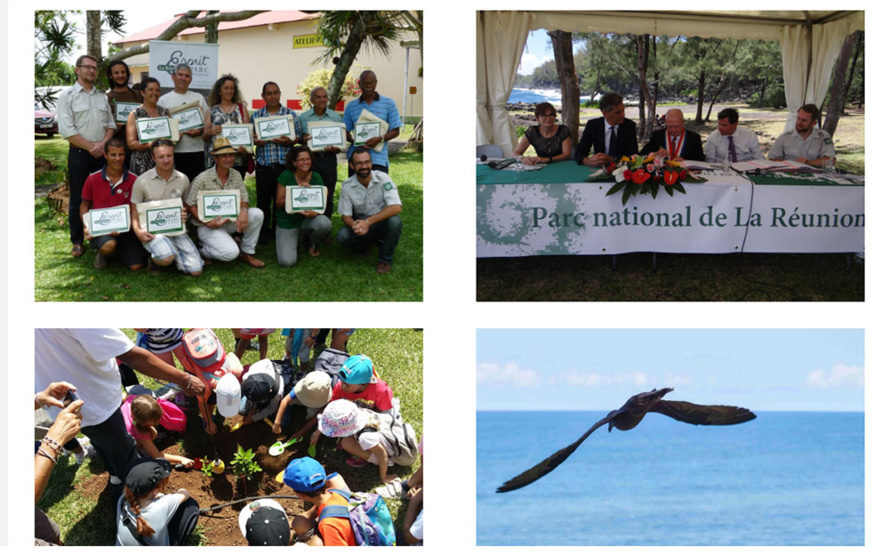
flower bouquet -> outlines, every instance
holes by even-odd
[[[608,166],[593,173],[586,181],[597,181],[614,178],[617,183],[606,192],[606,196],[623,191],[621,204],[626,205],[630,197],[640,194],[649,194],[655,199],[662,186],[668,195],[673,196],[675,190],[685,195],[686,192],[680,181],[695,183],[702,183],[707,180],[693,175],[680,163],[651,155],[644,157],[637,155],[629,157],[623,157],[617,162],[613,162]]]

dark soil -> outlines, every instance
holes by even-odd
[[[305,435],[303,441],[291,446],[279,457],[268,455],[268,448],[277,441],[287,439],[305,423],[305,412],[297,410],[291,430],[284,429],[285,435],[276,436],[264,421],[255,422],[232,432],[222,425],[222,419],[217,415],[218,433],[212,438],[219,456],[227,465],[223,474],[207,477],[199,470],[174,471],[168,486],[169,493],[183,487],[196,499],[202,509],[248,497],[282,495],[295,497],[293,490],[275,481],[275,477],[293,458],[307,456],[310,434]],[[188,421],[186,432],[182,435],[171,433],[167,438],[155,441],[158,448],[166,453],[180,454],[180,444],[189,458],[215,458],[213,444],[208,435],[203,432],[196,402],[190,398],[186,410]],[[238,529],[238,513],[246,504],[239,502],[210,512],[202,513],[197,525],[203,527],[204,545],[248,545]],[[334,440],[323,437],[319,441],[316,457],[325,467],[328,473],[339,472],[349,485],[367,483],[367,473],[376,475],[378,471],[373,464],[357,470],[345,465],[346,453],[337,449]],[[102,505],[113,506],[114,501],[108,482],[108,473],[103,471],[76,484],[75,489],[88,499]],[[229,463],[234,457],[238,445],[256,452],[255,460],[264,470],[245,482],[233,474]],[[310,507],[297,499],[276,499],[291,517]],[[97,461],[90,465],[102,467]],[[114,538],[110,538],[107,544],[113,544]],[[241,417],[235,417],[234,422],[239,422]]]

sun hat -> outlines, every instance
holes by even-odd
[[[285,512],[282,506],[272,499],[260,499],[250,503],[239,512],[239,526],[242,534],[251,546],[289,546],[290,534],[290,526]]]
[[[237,378],[234,374],[228,373],[220,379],[216,385],[215,391],[217,396],[218,408],[219,413],[224,417],[233,417],[238,413],[241,397],[241,388]]]
[[[219,137],[214,140],[212,149],[210,152],[211,155],[238,154],[237,153],[229,139],[224,137]]]
[[[324,435],[328,437],[345,437],[353,435],[364,429],[368,420],[368,413],[360,409],[354,402],[344,399],[339,399],[328,404],[323,413],[318,416],[319,422],[319,428]]]
[[[322,371],[312,371],[298,381],[294,388],[294,393],[298,401],[305,407],[316,409],[325,406],[330,400],[332,396],[331,379],[330,375]]]
[[[370,358],[364,355],[353,355],[346,360],[339,371],[339,376],[342,381],[348,384],[357,385],[371,383],[373,376],[373,364]]]
[[[146,459],[140,461],[131,467],[126,477],[126,486],[138,497],[146,494],[152,491],[162,479],[168,477],[172,472],[172,465],[164,459]]]
[[[280,472],[276,477],[276,481],[283,483],[290,487],[296,491],[304,493],[313,492],[322,488],[333,475],[327,475],[322,465],[316,460],[310,457],[305,457],[292,460],[284,471]]]

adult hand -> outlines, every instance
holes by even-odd
[[[254,144],[257,146],[264,146],[268,141],[257,138],[254,138]]]
[[[89,241],[93,239],[93,236],[90,234],[89,229],[85,224],[83,228],[84,232],[84,240]]]
[[[420,486],[415,486],[410,488],[406,494],[406,498],[409,500],[422,491],[422,487]]]
[[[355,220],[352,225],[352,229],[355,234],[361,236],[365,235],[368,231],[369,227],[369,224],[365,218],[360,220]]]
[[[301,211],[296,212],[308,218],[313,218],[319,215],[319,213],[315,211],[311,210],[305,210]]]
[[[47,432],[45,436],[55,441],[60,445],[63,445],[75,437],[80,433],[82,417],[80,410],[83,404],[83,400],[78,400],[71,403],[68,407],[61,411],[53,424]]]
[[[102,158],[104,155],[104,143],[100,142],[96,142],[91,144],[90,153],[94,158]]]
[[[181,211],[181,220],[183,224],[187,223],[189,212],[183,207]]]
[[[211,132],[213,135],[217,135],[221,134],[221,126],[219,125],[215,125],[211,126]]]
[[[182,132],[184,134],[192,137],[201,135],[203,133],[203,129],[201,128],[197,128],[195,129],[194,129]]]
[[[141,229],[136,232],[136,236],[141,242],[145,243],[149,242],[154,239],[154,235],[145,230]]]
[[[374,137],[370,139],[362,146],[364,146],[368,148],[373,148],[378,144],[383,141],[383,137]]]
[[[662,158],[666,158],[669,156],[669,152],[664,148],[660,148],[655,154],[656,157]]]
[[[52,406],[60,408],[65,408],[62,401],[69,390],[76,392],[78,388],[67,382],[53,382],[43,391],[37,394],[38,403],[42,406],[47,407]]]
[[[247,155],[247,149],[243,146],[239,146],[237,150],[239,154],[245,155],[246,153]]]
[[[247,210],[242,209],[237,217],[236,222],[236,228],[239,233],[244,233],[247,228],[248,223]]]
[[[217,229],[221,227],[225,224],[227,220],[221,217],[216,217],[211,220],[205,223],[206,227],[213,229]]]
[[[271,142],[278,144],[287,146],[293,144],[293,142],[289,137],[283,136],[273,138]]]
[[[185,382],[181,385],[182,389],[186,396],[202,397],[205,392],[205,385],[200,379],[190,374],[183,372],[185,376]]]
[[[612,161],[612,157],[606,154],[602,153],[598,153],[591,157],[584,159],[584,165],[591,166],[603,166],[608,164]],[[589,163],[586,162],[589,161]]]
[[[521,161],[522,164],[529,165],[535,165],[539,163],[540,159],[541,158],[534,156],[536,157],[522,157],[520,161]]]
[[[798,162],[804,163],[805,164],[809,164],[809,160],[807,158],[803,157],[799,157],[795,160]]]
[[[341,152],[341,150],[339,147],[331,146],[326,146],[324,150],[325,150],[325,152],[333,154],[337,154]]]

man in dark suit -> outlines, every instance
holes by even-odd
[[[625,118],[625,109],[622,96],[616,93],[606,93],[600,100],[600,107],[603,117],[593,119],[588,121],[576,150],[575,159],[578,164],[590,166],[600,166],[610,164],[613,159],[638,153],[638,148],[635,123]],[[591,149],[596,153],[590,157]]]
[[[676,161],[689,160],[705,161],[701,137],[697,132],[685,130],[684,116],[681,110],[673,108],[667,112],[665,118],[665,129],[658,130],[653,132],[650,140],[641,150],[642,154],[654,153],[658,156]]]

